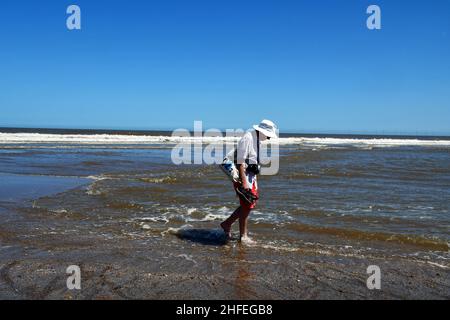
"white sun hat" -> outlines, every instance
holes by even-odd
[[[262,120],[260,124],[258,125],[253,125],[253,128],[256,130],[261,132],[268,137],[273,138],[277,138],[277,132],[278,128],[277,127],[272,121],[268,120]]]

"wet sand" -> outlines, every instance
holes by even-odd
[[[283,265],[273,261],[265,261],[256,257],[242,258],[246,250],[239,248],[233,249],[221,259],[202,264],[202,270],[183,256],[161,260],[154,251],[141,250],[141,258],[133,259],[133,263],[127,263],[129,257],[124,252],[125,248],[110,252],[93,251],[88,254],[79,250],[64,253],[60,252],[54,254],[54,258],[39,258],[39,252],[29,252],[12,247],[1,251],[9,250],[11,259],[0,261],[0,299],[7,299],[450,299],[448,271],[438,267],[425,265],[413,261],[367,260],[355,258],[346,258],[341,261],[327,261],[326,257],[307,254],[296,255],[291,265]],[[82,271],[82,290],[66,290],[66,282],[65,267],[77,263]],[[382,271],[382,290],[369,290],[366,286],[366,266],[374,263],[378,264]],[[186,271],[172,270],[173,264],[183,265]],[[111,264],[111,258],[115,258],[115,262]]]
[[[158,246],[144,239],[106,239],[93,232],[58,235],[58,223],[49,224],[48,230],[32,231],[17,218],[31,218],[23,212],[15,216],[15,224],[0,225],[0,299],[7,299],[450,299],[450,273],[448,267],[426,262],[422,259],[353,256],[344,252],[340,255],[315,248],[304,247],[294,251],[275,250],[268,248],[243,246],[234,240],[225,245],[205,244],[200,239],[182,239],[171,235],[168,241],[177,244],[168,251],[164,244]],[[81,290],[68,290],[66,286],[66,268],[70,265],[78,265],[81,269]],[[381,270],[381,290],[369,290],[366,285],[367,276],[366,271],[368,265],[378,265]],[[193,244],[202,255],[197,255],[190,249]],[[217,230],[203,230],[215,234]]]

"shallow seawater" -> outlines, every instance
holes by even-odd
[[[166,258],[175,255],[194,265],[210,260],[218,252],[224,252],[235,246],[237,241],[225,242],[218,224],[228,217],[239,204],[230,183],[216,165],[173,165],[170,159],[172,144],[136,145],[18,144],[0,144],[0,213],[4,221],[16,221],[15,227],[0,231],[10,236],[1,238],[0,245],[12,241],[11,233],[26,233],[27,245],[37,245],[50,253],[55,242],[61,239],[79,239],[79,246],[98,241],[104,243],[112,249],[122,243],[127,242],[159,249]],[[306,252],[338,259],[342,257],[421,258],[444,267],[449,268],[450,216],[450,147],[396,146],[382,147],[350,145],[287,145],[280,146],[280,170],[276,176],[263,176],[259,178],[260,198],[257,208],[251,213],[249,227],[251,237],[257,241],[247,249],[247,254],[269,260],[274,252],[289,265],[292,254]],[[238,226],[234,225],[233,233],[237,237]],[[28,192],[38,185],[36,193]],[[27,188],[17,189],[25,183]]]
[[[251,231],[256,238],[295,246],[305,242],[315,242],[346,245],[347,243],[393,247],[404,245],[423,250],[445,250],[450,238],[450,154],[448,149],[411,147],[373,148],[369,150],[356,147],[312,149],[299,146],[286,146],[281,148],[280,171],[276,176],[260,176],[261,200],[251,216]],[[238,203],[231,186],[216,165],[173,165],[170,159],[170,149],[166,144],[159,147],[147,148],[140,146],[122,148],[118,146],[74,146],[62,148],[31,147],[17,150],[10,146],[1,149],[0,156],[2,201],[8,200],[6,193],[19,195],[27,190],[37,189],[45,193],[57,193],[47,197],[40,197],[38,190],[34,193],[34,206],[51,211],[73,212],[93,219],[100,224],[114,219],[130,232],[159,234],[171,228],[180,228],[187,225],[210,228],[215,226],[235,209]],[[26,181],[27,188],[17,189]],[[64,193],[67,184],[73,187]],[[17,206],[22,206],[18,195]]]
[[[32,175],[8,174],[0,173],[0,201],[6,202],[17,203],[24,201],[37,199],[44,196],[62,192],[89,183],[90,179],[75,177],[40,175]]]

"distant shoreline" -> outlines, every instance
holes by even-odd
[[[30,128],[8,127],[0,127],[0,133],[28,133],[51,134],[66,134],[87,135],[100,134],[119,135],[142,136],[172,136],[172,130],[137,130],[115,129],[74,129],[52,128]],[[432,140],[450,140],[450,135],[428,135],[398,134],[361,134],[331,133],[303,133],[287,132],[285,133],[280,133],[280,137],[285,138],[289,137],[322,138],[331,138],[380,139],[409,139]]]

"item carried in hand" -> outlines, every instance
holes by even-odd
[[[240,186],[236,188],[236,191],[241,198],[250,204],[252,204],[260,198],[256,195],[252,193],[250,189],[245,189],[241,186]]]
[[[220,167],[225,174],[229,177],[231,181],[235,182],[239,182],[240,181],[238,169],[237,170],[236,166],[233,161],[226,157],[220,165]]]

